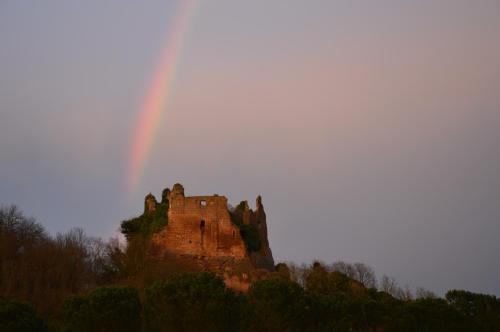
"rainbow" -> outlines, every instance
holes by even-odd
[[[144,171],[144,168],[149,157],[162,115],[166,109],[167,103],[172,92],[172,87],[178,61],[182,49],[189,25],[197,4],[198,0],[181,0],[171,32],[168,37],[165,49],[162,54],[160,63],[156,70],[152,81],[146,94],[137,120],[130,149],[129,163],[127,174],[129,191],[133,191],[137,186]]]

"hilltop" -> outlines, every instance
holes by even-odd
[[[146,196],[144,202],[144,211],[141,216],[122,222],[121,229],[129,243],[139,240],[149,242],[147,254],[158,265],[166,264],[175,262],[179,266],[189,266],[190,270],[214,272],[222,277],[228,286],[240,290],[247,290],[252,282],[267,277],[275,270],[274,261],[268,240],[266,216],[261,196],[256,197],[256,210],[251,210],[247,201],[243,201],[234,208],[229,205],[226,197],[218,195],[186,196],[183,185],[176,183],[171,190],[167,188],[163,190],[160,202],[151,193]]]

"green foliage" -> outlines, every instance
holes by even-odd
[[[239,324],[244,311],[244,298],[227,289],[222,279],[211,273],[201,273],[197,274],[185,274],[177,275],[155,284],[146,290],[145,319],[145,330],[150,331],[236,331],[240,328]]]
[[[240,234],[249,252],[258,252],[261,248],[261,241],[260,234],[258,230],[255,225],[251,224],[243,224],[243,214],[247,209],[247,201],[241,201],[230,213],[231,220],[240,230]]]
[[[308,297],[309,319],[309,326],[314,326],[319,330],[351,331],[352,330],[366,331],[375,330],[378,326],[383,326],[384,312],[384,307],[377,297],[378,293],[373,289],[367,290],[358,282],[337,271],[329,272],[320,263],[314,263],[306,276],[305,281],[306,293]]]
[[[72,296],[65,301],[63,309],[61,331],[83,332],[116,331],[288,331],[382,331],[386,332],[407,331],[498,331],[498,299],[492,296],[461,291],[452,291],[447,294],[447,299],[431,298],[412,300],[399,300],[384,292],[368,289],[361,293],[348,292],[335,281],[339,273],[331,273],[316,263],[308,272],[307,289],[294,282],[280,278],[261,280],[252,284],[247,294],[238,294],[227,288],[221,278],[212,273],[178,274],[147,287],[143,307],[141,307],[137,290],[133,288],[110,287],[97,289],[85,296]],[[0,298],[0,331],[43,331],[43,326],[30,305]],[[333,280],[328,276],[336,276]]]
[[[238,211],[242,212],[246,210],[247,205],[246,201],[241,201],[235,208],[236,211]]]
[[[360,294],[365,292],[365,288],[358,282],[337,271],[329,272],[319,263],[315,262],[307,274],[305,280],[305,286],[308,291],[324,294],[329,294],[341,292],[346,294],[353,295]]]
[[[256,252],[260,250],[261,246],[261,242],[260,235],[257,229],[254,225],[247,225],[243,224],[239,226],[240,228],[240,233],[242,237],[249,252]]]
[[[37,316],[34,308],[29,304],[6,298],[0,297],[0,331],[7,332],[45,331],[43,323]]]
[[[337,265],[337,270],[317,262],[308,267],[299,268],[278,263],[271,279],[254,282],[247,294],[238,294],[226,288],[222,279],[211,273],[171,275],[179,271],[193,271],[199,269],[198,264],[184,266],[175,260],[155,261],[148,256],[152,249],[148,236],[165,225],[168,206],[168,192],[164,192],[162,203],[156,205],[156,212],[124,225],[130,237],[125,252],[117,241],[105,242],[87,237],[81,229],[51,237],[32,219],[26,219],[16,207],[0,208],[0,332],[45,331],[49,325],[55,331],[206,331],[411,331],[500,331],[500,300],[494,296],[459,290],[449,291],[444,299],[433,297],[424,297],[414,300],[410,297],[401,297],[389,287],[381,287],[392,294],[363,286],[360,274],[353,270]],[[244,230],[242,214],[238,215],[238,209],[247,209],[243,203],[231,214],[233,222]],[[107,287],[94,289],[102,283],[134,285],[138,288]],[[138,294],[157,280],[163,280],[147,288],[142,307]],[[29,300],[37,309],[28,304],[3,297],[7,295],[14,298]],[[251,243],[251,230],[243,234],[244,238]],[[86,295],[73,295],[93,289]],[[37,313],[44,317],[45,323],[37,317]],[[248,245],[254,250],[259,246]],[[160,279],[170,275],[170,279]],[[292,278],[300,283],[291,282]]]
[[[478,329],[486,331],[500,331],[500,299],[490,295],[473,293],[468,291],[460,290],[451,290],[445,294],[446,299],[451,306],[466,317],[471,319],[476,325]]]
[[[133,288],[111,287],[103,287],[95,290],[86,296],[72,296],[65,301],[63,309],[64,322],[63,327],[63,331],[81,332],[88,331],[98,332],[129,331],[140,331],[141,325],[141,306],[137,290]]]
[[[286,264],[284,263],[278,263],[275,267],[275,272],[277,273],[278,277],[282,278],[286,280],[290,280],[291,278],[290,270]]]
[[[256,281],[250,288],[248,294],[248,299],[255,315],[253,330],[266,331],[303,331],[305,327],[306,300],[304,290],[297,284],[293,282],[280,279],[273,279],[269,280]]]
[[[408,311],[413,319],[412,324],[412,328],[417,331],[467,331],[474,330],[472,321],[467,321],[467,319],[451,306],[443,299],[429,299],[418,299],[407,303],[406,307]]]
[[[148,237],[155,233],[159,232],[162,228],[168,224],[168,210],[169,204],[168,200],[164,199],[160,203],[156,203],[156,207],[155,212],[151,214],[147,213],[146,208],[142,215],[138,217],[122,221],[121,226],[121,231],[128,239],[135,235],[141,235],[144,237]]]

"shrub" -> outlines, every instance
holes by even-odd
[[[44,331],[44,323],[37,316],[34,308],[29,304],[6,298],[0,297],[0,331],[7,332],[15,332]]]
[[[164,226],[168,224],[168,214],[167,214],[169,205],[168,200],[164,200],[161,202],[156,204],[156,208],[154,214],[148,214],[145,210],[143,214],[138,217],[122,221],[121,226],[121,231],[128,239],[135,235],[141,235],[145,237],[149,237],[151,235],[160,231]]]
[[[204,273],[195,274],[180,274],[154,284],[146,290],[145,319],[145,330],[152,331],[235,331],[240,329],[241,316],[243,312],[244,298],[226,288],[222,279],[212,273]]]
[[[254,225],[247,225],[243,224],[239,226],[240,228],[240,233],[244,241],[247,248],[250,252],[256,252],[260,250],[261,246],[261,242],[260,235],[257,229]]]
[[[64,322],[63,327],[63,331],[91,331],[95,332],[102,331],[110,332],[115,331],[140,331],[141,325],[141,306],[138,294],[136,289],[128,287],[105,287],[96,289],[86,296],[73,296],[67,299],[64,304],[63,311]]]
[[[296,283],[281,279],[271,279],[258,281],[252,284],[247,295],[249,303],[254,311],[255,318],[253,323],[252,330],[275,331],[303,331],[307,325],[305,318],[306,307],[306,300],[304,290]]]

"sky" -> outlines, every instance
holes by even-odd
[[[276,261],[310,262],[315,259],[329,263],[340,260],[365,263],[373,267],[380,278],[384,274],[395,277],[402,286],[424,287],[441,295],[450,288],[500,295],[500,19],[500,2],[493,0],[392,1],[274,0],[196,0],[181,38],[162,115],[157,121],[149,153],[143,159],[142,174],[134,186],[128,185],[131,151],[143,104],[165,48],[171,41],[183,1],[31,1],[0,1],[0,204],[17,204],[27,215],[35,217],[53,234],[81,226],[90,235],[108,238],[117,234],[121,220],[141,214],[144,196],[150,192],[159,197],[162,189],[181,181],[188,195],[221,194],[234,205],[246,198],[254,207],[256,195],[262,195],[267,215],[270,245]]]

